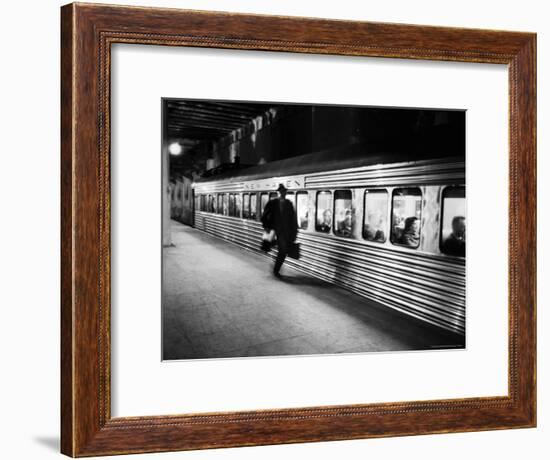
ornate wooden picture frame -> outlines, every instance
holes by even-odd
[[[61,194],[62,283],[61,288],[61,451],[69,456],[85,456],[365,438],[530,427],[536,426],[536,62],[536,34],[526,33],[237,14],[83,4],[72,4],[62,7],[61,18],[61,106]],[[508,396],[294,408],[241,412],[111,418],[110,303],[111,282],[110,275],[110,80],[111,46],[116,43],[274,51],[427,60],[507,64],[509,75],[509,381]]]

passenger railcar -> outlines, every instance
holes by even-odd
[[[288,197],[296,208],[299,230],[298,241],[301,245],[301,260],[287,259],[286,263],[297,269],[330,282],[432,325],[461,335],[465,332],[465,167],[463,159],[449,158],[415,161],[396,161],[394,157],[381,155],[353,163],[347,162],[344,169],[335,169],[340,163],[325,158],[318,161],[289,159],[197,181],[194,185],[194,224],[196,228],[254,251],[259,251],[262,228],[259,218],[267,201],[277,196],[275,190],[280,182],[289,189]],[[462,225],[461,248],[447,244],[456,223]]]

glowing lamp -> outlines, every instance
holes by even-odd
[[[168,148],[170,154],[175,155],[179,155],[181,154],[183,150],[182,145],[177,142],[173,142],[175,143],[171,143]]]

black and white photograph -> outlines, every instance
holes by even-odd
[[[269,102],[162,98],[162,221],[162,360],[175,360],[465,349],[466,340],[465,270],[466,252],[465,110],[446,109],[377,107]]]

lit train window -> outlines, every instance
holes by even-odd
[[[215,213],[216,211],[216,195],[211,195],[210,198],[210,211],[211,213]]]
[[[214,199],[213,195],[208,194],[207,207],[207,211],[211,213],[215,212],[214,211]]]
[[[260,196],[260,205],[261,213],[262,215],[269,198],[269,197],[267,193],[261,193]]]
[[[254,193],[250,195],[250,206],[249,215],[250,219],[256,219],[257,217],[257,195],[258,194]]]
[[[422,195],[419,188],[401,188],[393,190],[392,203],[392,219],[391,242],[394,244],[415,248],[419,247],[420,237]]]
[[[241,217],[242,205],[242,194],[239,193],[235,195],[235,216],[240,218]]]
[[[228,214],[229,216],[233,216],[234,217],[236,215],[235,210],[235,194],[229,194],[229,203],[228,208],[229,206]]]
[[[440,248],[443,253],[451,255],[464,257],[466,248],[466,212],[465,187],[448,187],[443,191],[442,202],[442,219],[440,239]]]
[[[352,194],[351,190],[336,190],[334,193],[334,233],[339,236],[349,237],[353,236],[354,219],[352,207]]]
[[[248,193],[244,193],[243,196],[243,211],[242,209],[243,214],[243,218],[247,219],[250,218],[250,194]]]
[[[387,220],[388,198],[388,194],[386,190],[366,190],[364,198],[364,211],[363,234],[363,238],[369,241],[382,243],[386,241],[387,237]]]
[[[227,216],[228,214],[229,209],[228,202],[228,195],[229,194],[225,193],[221,196],[223,196],[223,215]]]
[[[332,193],[329,191],[321,191],[317,192],[316,203],[316,220],[315,229],[320,232],[329,233],[332,226]]]
[[[201,211],[205,211],[206,209],[206,196],[203,194],[201,194],[200,197],[200,209]]]
[[[217,194],[217,213],[219,214],[223,214],[223,194]]]
[[[308,229],[308,196],[307,192],[298,192],[296,195],[296,210],[298,225],[298,229]]]

